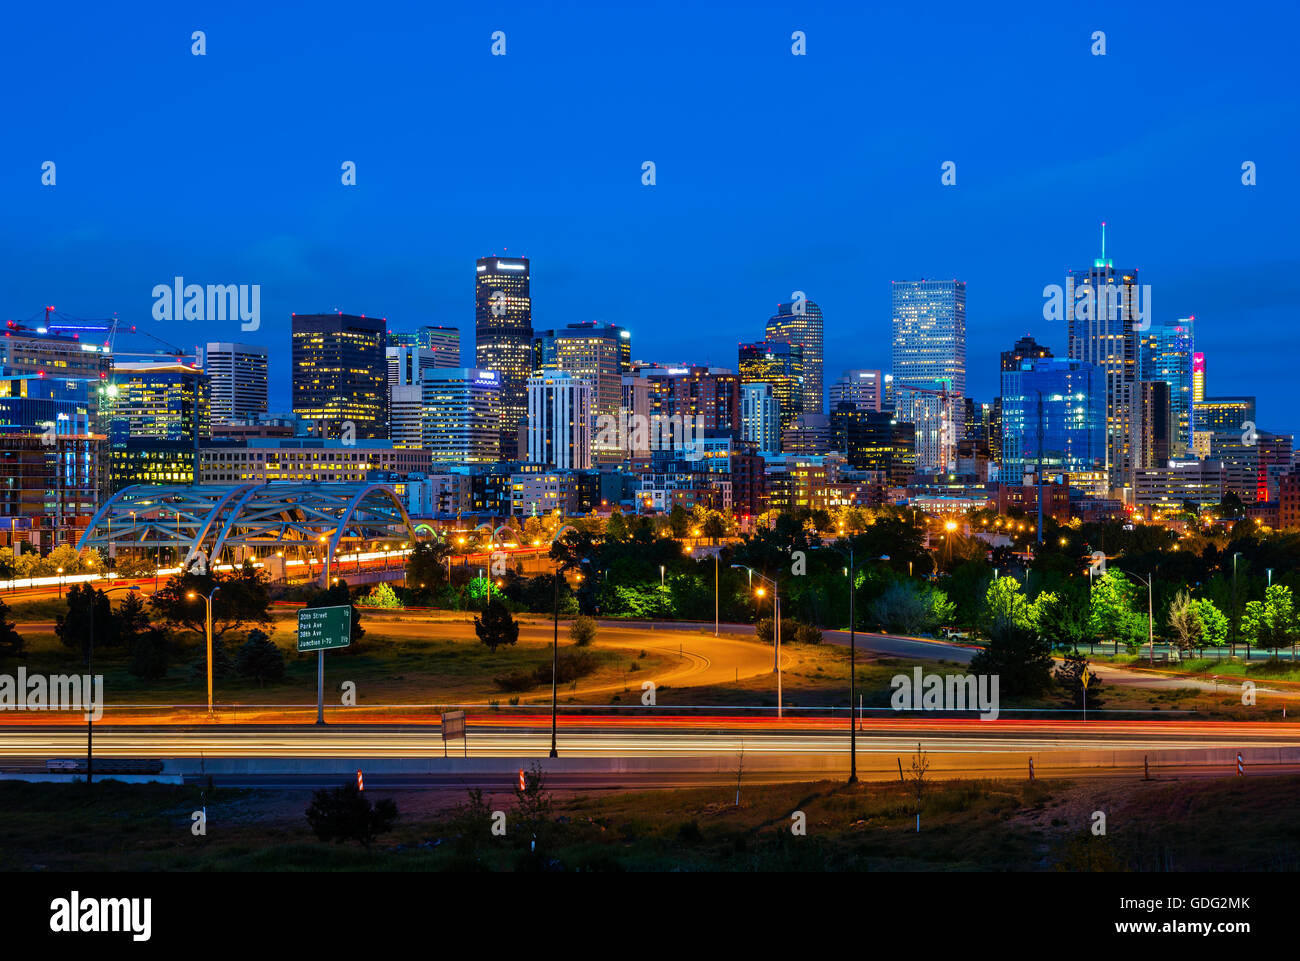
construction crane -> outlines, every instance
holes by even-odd
[[[942,473],[947,473],[956,460],[956,450],[955,423],[953,417],[952,402],[961,395],[946,387],[939,389],[922,387],[908,384],[894,383],[895,392],[903,390],[940,397],[939,465]]]

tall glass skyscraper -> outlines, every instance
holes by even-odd
[[[1107,467],[1112,488],[1132,487],[1135,465],[1139,371],[1138,360],[1139,309],[1144,317],[1149,317],[1150,305],[1139,303],[1138,269],[1116,269],[1105,256],[1103,232],[1103,252],[1090,269],[1071,271],[1067,277],[1065,301],[1069,358],[1102,367],[1106,381],[1107,405]]]
[[[964,433],[966,318],[966,282],[955,280],[894,281],[892,287],[893,342],[892,346],[893,388],[897,421],[915,425],[916,471],[923,473],[947,470],[953,460],[956,442]],[[947,404],[941,396],[923,391],[947,391]]]
[[[1026,473],[1034,473],[1040,465],[1045,479],[1060,473],[1071,485],[1096,493],[1105,493],[1107,483],[1106,460],[1106,381],[1104,371],[1096,365],[1074,360],[1043,358],[1022,360],[1019,369],[1001,372],[1002,428],[1002,482],[1021,484]]]
[[[519,422],[527,417],[527,382],[533,371],[533,333],[530,288],[530,261],[526,258],[484,257],[476,261],[476,330],[475,357],[477,369],[497,371],[500,378],[500,456],[508,461],[518,458]]]
[[[1194,318],[1189,318],[1153,324],[1149,330],[1139,332],[1139,379],[1144,382],[1163,382],[1169,385],[1169,395],[1172,435],[1170,441],[1169,457],[1176,459],[1185,458],[1191,454],[1194,425],[1193,394]]]
[[[802,349],[804,379],[802,409],[804,414],[820,414],[824,410],[823,387],[823,318],[819,306],[811,301],[804,301],[778,304],[777,313],[768,320],[766,327],[766,340],[770,342],[784,342],[799,345]]]

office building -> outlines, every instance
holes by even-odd
[[[196,366],[178,362],[116,363],[108,385],[102,385],[100,404],[101,421],[107,424],[107,434],[115,444],[129,440],[141,441],[150,440],[186,444],[192,449],[211,435],[210,379],[204,371]]]
[[[329,314],[293,314],[292,319],[292,404],[295,415],[317,423],[317,433],[325,437],[352,437],[356,439],[386,439],[388,435],[388,376],[386,353],[386,323],[384,319],[339,313]]]
[[[1075,360],[1042,358],[1021,360],[1020,369],[1001,372],[1001,481],[1013,485],[1033,483],[1059,478],[1076,487],[1103,494],[1107,487],[1105,418],[1106,404],[1106,383],[1103,371],[1095,365]]]
[[[527,397],[527,381],[534,371],[532,312],[530,288],[530,264],[528,258],[484,257],[476,262],[475,302],[476,306],[475,363],[479,370],[496,372],[499,378],[499,451],[502,458],[512,460],[518,457],[518,441],[521,421],[526,421]]]
[[[898,422],[892,414],[886,411],[865,410],[848,402],[841,402],[830,414],[832,447],[843,456],[848,465],[854,469],[878,472],[891,486],[904,486],[916,471],[914,426],[910,424]]]
[[[892,286],[892,364],[894,403],[897,420],[915,425],[916,469],[921,473],[946,472],[954,459],[956,441],[964,434],[964,400],[966,388],[966,284],[960,280],[895,281]]]
[[[630,336],[626,330],[616,325],[586,322],[539,332],[534,341],[534,360],[536,373],[560,371],[587,381],[592,388],[591,417],[604,425],[617,425],[623,398],[623,375],[630,370],[626,357],[630,348]],[[606,443],[609,432],[598,430],[593,455],[600,462],[619,462],[626,456],[625,446]]]
[[[527,458],[529,462],[548,466],[557,470],[586,470],[592,466],[593,434],[593,415],[592,408],[594,392],[591,380],[561,371],[544,371],[528,380],[528,437]]]
[[[105,343],[106,329],[96,326],[80,331],[68,326],[34,327],[10,319],[2,329],[3,335],[0,339],[0,375],[42,375],[55,377],[106,380],[113,366],[113,354]]]
[[[854,369],[843,371],[840,377],[829,386],[829,410],[834,411],[843,403],[849,403],[862,410],[882,411],[884,399],[884,377],[882,371],[873,369]]]
[[[434,326],[424,325],[412,331],[389,331],[387,337],[387,347],[405,347],[418,348],[430,352],[433,356],[432,366],[445,369],[461,367],[460,330],[454,327]]]
[[[268,409],[268,352],[265,347],[236,343],[208,342],[198,362],[210,378],[211,420],[212,425],[222,425],[250,420],[266,413]]]
[[[336,439],[306,438],[267,438],[236,442],[214,442],[199,448],[199,484],[362,482],[372,479],[371,474],[380,473],[402,476],[430,471],[431,459],[428,451],[396,448],[390,440],[375,440],[349,443]]]
[[[1201,401],[1193,404],[1193,416],[1197,432],[1218,433],[1234,433],[1239,435],[1248,429],[1247,425],[1256,424],[1256,397],[1247,395],[1234,396],[1206,397]]]
[[[804,363],[801,345],[792,343],[765,341],[739,345],[739,372],[741,385],[761,383],[768,384],[779,405],[779,419],[782,432],[803,412],[804,393]]]
[[[1172,428],[1169,457],[1184,459],[1191,455],[1194,426],[1193,389],[1194,384],[1193,317],[1169,322],[1153,323],[1147,331],[1139,331],[1139,379],[1144,382],[1164,382],[1169,388]]]
[[[496,371],[471,368],[458,368],[451,370],[426,371],[423,387],[422,447],[430,451],[434,464],[488,464],[502,459],[500,447],[501,403],[501,375]]]
[[[784,342],[800,346],[802,350],[804,383],[801,412],[807,414],[821,414],[824,410],[823,383],[823,320],[820,308],[812,301],[803,300],[778,304],[777,313],[767,321],[765,339],[769,342]]]
[[[1019,370],[1023,361],[1044,359],[1053,357],[1051,350],[1046,347],[1037,343],[1032,336],[1027,335],[1017,340],[1010,350],[1001,352],[1000,357],[1000,371]]]
[[[1107,407],[1106,419],[1107,467],[1111,488],[1117,490],[1132,487],[1136,448],[1136,420],[1135,405],[1138,401],[1138,329],[1150,314],[1150,303],[1143,304],[1136,269],[1115,269],[1111,260],[1105,257],[1103,232],[1103,252],[1090,269],[1071,271],[1067,277],[1065,302],[1067,330],[1068,358],[1100,366],[1106,381]]]

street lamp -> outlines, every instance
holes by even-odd
[[[661,577],[661,588],[664,587],[665,565],[660,565]]]
[[[212,604],[214,595],[220,590],[220,586],[215,586],[209,594],[205,596],[193,591],[188,592],[187,597],[191,599],[200,598],[205,601],[205,622],[206,644],[208,717],[213,718],[213,641]]]
[[[745,569],[750,572],[751,579],[756,576],[762,581],[771,584],[773,589],[774,635],[774,670],[778,678],[778,718],[783,717],[783,697],[781,663],[780,659],[781,627],[779,588],[777,581],[762,574],[745,565],[733,564],[733,568]],[[760,597],[766,592],[760,585],[757,592]]]
[[[57,567],[57,573],[59,576],[59,599],[62,599],[64,581],[63,577],[64,571],[64,567]]]
[[[1153,585],[1151,579],[1145,578],[1130,571],[1123,571],[1136,578],[1148,587],[1149,597],[1149,642],[1150,664],[1154,664],[1153,614]]]
[[[850,759],[851,763],[849,784],[857,782],[856,765],[856,732],[857,720],[854,707],[856,699],[856,621],[855,612],[856,574],[853,541],[849,539],[847,553],[849,564],[846,572],[849,580],[850,655],[850,703],[849,707],[850,727]],[[845,551],[833,545],[829,545],[844,557]],[[889,555],[882,555],[879,559],[885,562],[890,560]]]
[[[554,626],[552,680],[552,722],[550,758],[558,758],[557,743],[558,681],[558,607],[559,593],[558,586],[560,575],[558,557],[555,562],[553,582],[554,594]]]
[[[1241,556],[1241,552],[1235,552],[1233,555],[1233,572],[1232,595],[1233,610],[1232,637],[1230,649],[1230,657],[1235,657],[1235,641],[1239,627],[1238,607],[1239,607],[1237,588],[1237,558]]]
[[[90,613],[88,633],[87,664],[87,675],[93,692],[93,659],[94,627],[96,611],[95,590],[92,586],[90,597]],[[87,785],[92,784],[93,774],[93,704],[87,704]],[[115,591],[140,591],[139,587],[134,585],[114,588],[111,587],[100,592],[105,595]],[[110,573],[110,579],[116,576]]]

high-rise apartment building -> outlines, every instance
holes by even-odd
[[[476,305],[475,360],[477,368],[496,372],[499,376],[500,453],[503,459],[512,460],[518,457],[519,422],[527,420],[527,382],[533,371],[533,335],[530,284],[530,261],[526,258],[486,257],[476,261],[475,301]]]
[[[1195,352],[1193,356],[1192,369],[1192,400],[1193,404],[1201,402],[1205,399],[1206,369],[1205,355],[1201,352]],[[1193,430],[1199,430],[1199,427],[1194,426]]]
[[[769,383],[758,382],[745,384],[740,388],[742,415],[742,437],[755,444],[760,455],[766,457],[774,457],[780,453],[781,426],[780,421],[780,405]]]
[[[964,434],[964,401],[966,386],[966,283],[954,279],[943,281],[929,280],[893,282],[892,291],[893,340],[892,347],[893,380],[896,420],[915,425],[916,468],[919,473],[946,471],[954,458],[956,441]]]
[[[766,322],[766,338],[767,342],[784,342],[799,345],[802,349],[804,383],[801,413],[818,415],[824,411],[823,383],[823,320],[821,310],[814,302],[805,299],[778,305],[777,313]]]
[[[558,470],[586,470],[592,466],[593,428],[592,401],[594,392],[590,379],[559,371],[543,371],[528,380],[528,444],[527,457],[530,462],[547,465]]]
[[[207,342],[199,364],[210,377],[211,424],[218,425],[250,421],[268,412],[268,350],[263,346],[222,342]]]
[[[386,353],[386,323],[384,319],[340,313],[292,315],[292,409],[297,416],[317,423],[320,436],[339,438],[348,435],[358,439],[384,439],[388,437],[388,379]]]
[[[710,431],[721,430],[735,432],[741,430],[740,379],[735,371],[724,368],[691,366],[685,374],[672,380],[671,414],[694,418],[693,422]]]

